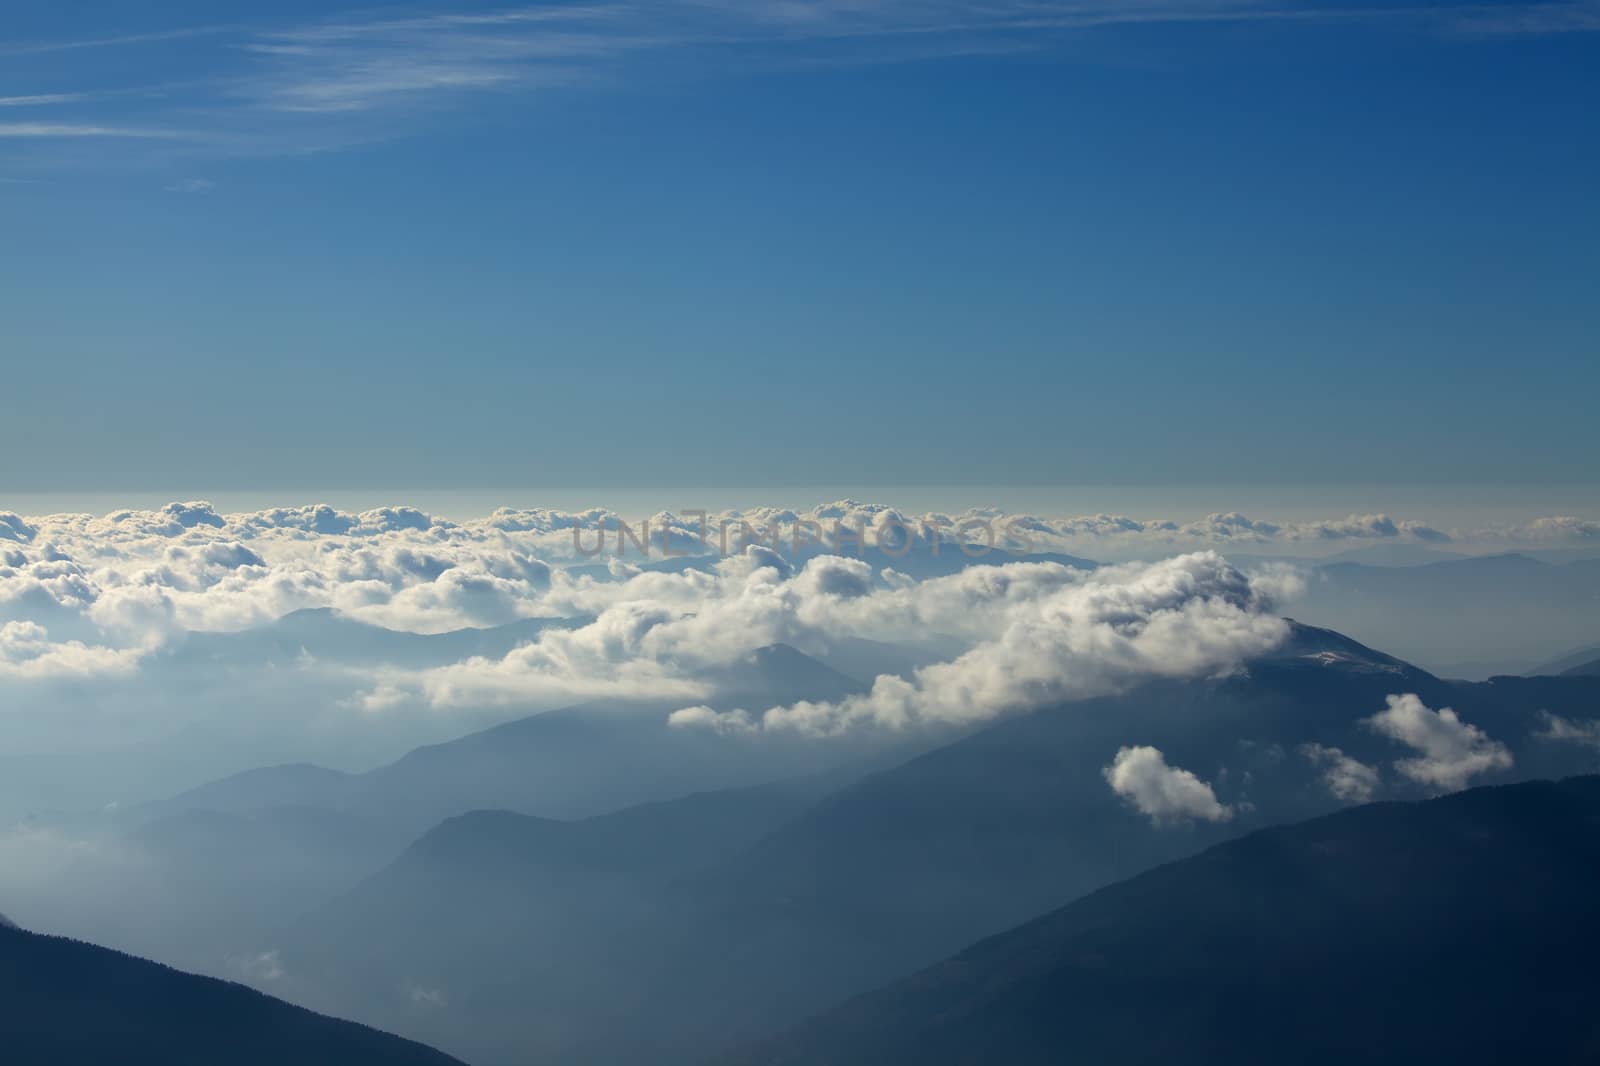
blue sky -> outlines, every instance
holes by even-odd
[[[1309,5],[1272,2],[689,2],[531,6],[118,3],[9,3],[0,35],[0,492],[150,488],[927,484],[1222,482],[1591,482],[1600,446],[1600,341],[1600,137],[1600,4]]]

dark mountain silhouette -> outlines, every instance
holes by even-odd
[[[1416,753],[1362,725],[1393,693],[1417,693],[1430,708],[1451,707],[1511,750],[1517,763],[1499,777],[1565,775],[1594,767],[1592,751],[1542,738],[1545,710],[1588,722],[1600,707],[1600,685],[1590,679],[1499,679],[1483,685],[1447,682],[1333,632],[1297,625],[1290,643],[1229,678],[1151,684],[1130,692],[1013,717],[835,791],[752,843],[652,891],[643,909],[541,910],[540,922],[561,924],[563,940],[519,940],[527,875],[464,853],[438,853],[439,881],[375,879],[351,897],[337,926],[351,931],[327,959],[330,969],[394,946],[397,972],[443,974],[473,929],[498,930],[501,955],[539,957],[538,969],[498,970],[492,997],[459,987],[474,978],[460,969],[454,1008],[420,1020],[405,1002],[312,1001],[461,1051],[480,1061],[689,1062],[727,1041],[754,1037],[933,962],[970,943],[1096,888],[1260,826],[1324,814],[1343,805],[1300,749],[1308,742],[1336,747],[1383,773],[1379,797],[1423,797],[1427,788],[1396,773],[1393,761]],[[1212,783],[1233,814],[1227,822],[1155,825],[1112,792],[1102,773],[1121,746],[1143,743]],[[482,902],[469,913],[442,905],[451,895]],[[363,926],[358,914],[383,913],[378,929]],[[401,941],[385,931],[419,929]],[[358,973],[347,986],[371,985]]]
[[[1567,677],[1600,676],[1600,657],[1562,671],[1561,676]]]
[[[1591,1008],[1600,980],[1593,958],[1600,936],[1600,777],[1477,789],[1421,804],[1377,804],[1247,836],[1096,892],[1010,932],[983,941],[938,966],[857,999],[754,1050],[725,1060],[745,1066],[922,1064],[1201,1063],[1591,1063],[1600,1057],[1600,1024]]]
[[[9,1066],[100,1066],[107,1063],[158,1066],[211,1066],[222,1061],[240,1066],[281,1066],[286,1063],[338,1066],[441,1066],[458,1061],[424,1046],[363,1026],[316,1014],[240,986],[189,974],[78,941],[32,934],[0,922],[0,1054]]]

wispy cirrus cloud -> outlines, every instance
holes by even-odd
[[[777,67],[823,64],[865,65],[1050,49],[1076,35],[1110,28],[1244,23],[1390,22],[1479,35],[1573,32],[1600,27],[1600,6],[1590,0],[1523,5],[1302,3],[1291,0],[941,0],[754,0],[669,0],[656,5],[601,2],[377,15],[367,12],[289,21],[266,16],[259,21],[7,43],[0,53],[23,64],[36,55],[40,78],[60,78],[63,53],[117,48],[159,54],[163,78],[188,64],[183,85],[171,93],[120,99],[99,114],[74,114],[70,122],[9,124],[2,134],[10,139],[119,138],[146,158],[170,160],[173,150],[156,150],[156,141],[186,140],[181,154],[256,156],[324,151],[419,133],[490,101],[585,85],[647,84],[665,74],[703,78]],[[38,92],[0,97],[0,107],[58,106],[72,110],[130,90]],[[84,156],[59,156],[81,166]]]
[[[646,7],[607,3],[365,20],[336,20],[273,31],[246,46],[269,67],[255,87],[264,106],[299,111],[370,110],[402,96],[620,79],[630,65],[669,64],[675,59],[691,59],[701,73],[750,64],[783,66],[819,62],[867,64],[1043,49],[1071,32],[1123,26],[1394,17],[1404,11],[1229,0],[1136,0],[1113,3],[1078,3],[1043,0],[979,3],[968,0],[914,3],[825,1],[726,3],[715,0],[680,0]]]
[[[187,27],[129,34],[94,36],[80,38],[13,42],[0,46],[0,56],[23,56],[92,49],[136,46],[238,32],[238,28],[225,26],[207,26],[203,27]]]
[[[205,178],[189,178],[174,182],[166,186],[165,190],[169,192],[191,194],[210,192],[215,189],[215,182]]]
[[[87,98],[87,93],[51,93],[46,94],[7,96],[0,96],[0,107],[35,107],[78,102]]]
[[[1482,36],[1535,35],[1593,32],[1600,32],[1600,3],[1595,0],[1579,0],[1575,2],[1475,5],[1458,11],[1452,22],[1453,28],[1462,33]]]
[[[127,126],[74,123],[0,123],[0,138],[88,138],[93,137],[147,139],[192,139],[200,136],[194,131]]]

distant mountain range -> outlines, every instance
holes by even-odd
[[[1592,1008],[1600,986],[1594,955],[1600,935],[1600,776],[1477,789],[1419,804],[1382,803],[1256,833],[1110,886],[877,992],[867,994],[755,1049],[726,1059],[727,1066],[865,1066],[901,1062],[928,1066],[1169,1063],[1173,1066],[1382,1063],[1588,1063],[1600,1058],[1600,1023]]]
[[[558,818],[583,817],[709,788],[742,786],[825,769],[841,761],[841,746],[794,738],[774,738],[752,745],[702,731],[670,728],[666,716],[684,702],[679,701],[588,704],[521,718],[451,741],[416,749],[393,763],[358,775],[307,765],[290,765],[246,771],[139,809],[140,818],[176,814],[187,810],[248,811],[279,804],[318,807],[401,824],[414,836],[443,819],[473,809],[498,808]],[[802,700],[832,701],[866,690],[866,685],[785,644],[764,647],[708,677],[718,691],[717,705],[760,708]]]
[[[158,1066],[285,1066],[447,1066],[458,1061],[424,1046],[367,1027],[313,1013],[241,986],[183,973],[158,964],[77,941],[32,934],[0,920],[0,1058],[9,1066],[103,1066],[110,1063]]]
[[[502,658],[518,646],[536,639],[545,630],[579,627],[593,620],[585,617],[524,619],[493,627],[464,629],[432,634],[398,631],[359,621],[331,608],[311,608],[294,611],[261,626],[234,632],[191,632],[168,654],[173,662],[217,666],[233,665],[254,668],[267,664],[289,664],[303,657],[347,664],[399,663],[411,668],[440,666],[474,657]]]
[[[368,1017],[399,1011],[414,1032],[434,1031],[467,1052],[503,1057],[507,1036],[499,1031],[486,1038],[460,1029],[461,1014],[493,1018],[518,1009],[516,1001],[532,993],[538,998],[519,1012],[538,1021],[518,1028],[518,1052],[532,1061],[561,1060],[566,1050],[589,1038],[595,1005],[607,998],[606,986],[629,980],[617,971],[639,952],[627,939],[632,929],[650,929],[677,880],[729,860],[854,777],[846,771],[746,788],[700,793],[578,821],[556,821],[497,811],[478,811],[448,820],[422,837],[393,864],[347,896],[311,913],[278,941],[286,988],[315,1002],[343,1002]],[[450,1007],[419,1009],[409,989],[430,989]],[[438,907],[423,929],[412,926],[421,912]]]
[[[1551,649],[1569,645],[1573,635],[1600,631],[1600,558],[1557,563],[1514,553],[1450,558],[1419,565],[1374,565],[1358,562],[1324,562],[1312,565],[1305,594],[1292,605],[1297,616],[1316,625],[1333,628],[1422,664],[1440,674],[1482,681],[1495,674],[1524,673],[1527,664],[1548,658]],[[1585,659],[1600,658],[1598,650]]]
[[[1563,655],[1541,663],[1525,672],[1530,676],[1582,676],[1600,673],[1600,644],[1591,644],[1576,649]]]
[[[611,816],[647,828],[623,837],[503,815],[476,815],[441,825],[394,864],[277,940],[296,998],[437,1043],[479,1062],[690,1062],[729,1041],[758,1037],[1099,887],[1255,828],[1328,813],[1346,804],[1306,748],[1337,753],[1368,769],[1377,798],[1421,798],[1430,787],[1397,772],[1396,763],[1416,753],[1364,724],[1395,693],[1414,693],[1430,708],[1450,707],[1505,748],[1512,768],[1485,766],[1488,780],[1566,775],[1594,767],[1594,749],[1547,737],[1550,714],[1591,724],[1600,710],[1600,685],[1587,678],[1500,678],[1485,684],[1449,682],[1329,631],[1297,625],[1290,643],[1229,678],[1148,684],[1130,692],[1014,717],[840,787],[762,828],[754,818],[721,849],[705,849],[705,826],[685,810]],[[1226,819],[1157,825],[1112,792],[1102,770],[1127,745],[1150,745],[1214,785]],[[684,862],[651,865],[618,840],[654,840]],[[700,817],[748,802],[735,793],[700,796]],[[404,988],[438,989],[449,1009],[419,1008]]]
[[[88,815],[36,819],[31,831],[66,830],[95,844],[73,853],[70,883],[39,900],[13,901],[52,927],[211,974],[238,975],[233,962],[306,912],[348,891],[442,821],[476,810],[514,811],[543,819],[580,819],[715,789],[738,789],[812,775],[835,786],[938,742],[938,735],[887,736],[866,747],[793,736],[738,738],[669,727],[666,716],[682,702],[585,705],[523,718],[448,742],[417,749],[391,764],[357,775],[309,765],[265,767],[234,775],[151,804]],[[784,644],[755,651],[713,675],[727,699],[758,707],[804,699],[833,700],[864,689],[862,683]],[[132,869],[141,891],[109,892],[107,882]],[[122,859],[110,872],[94,863],[102,854]]]
[[[592,704],[534,715],[421,748],[363,774],[301,764],[257,768],[140,806],[28,824],[33,835],[85,831],[51,896],[83,894],[74,933],[209,972],[244,975],[275,995],[443,1047],[482,1066],[688,1064],[745,1045],[753,1062],[992,1061],[1146,1061],[1189,1053],[1157,1042],[1165,1031],[1230,1062],[1266,1061],[1233,1024],[1254,1017],[1266,1040],[1300,1017],[1319,1027],[1327,1020],[1252,976],[1263,972],[1348,998],[1371,1020],[1377,995],[1345,987],[1359,964],[1381,968],[1372,988],[1400,1003],[1405,967],[1349,931],[1369,920],[1421,959],[1441,959],[1503,996],[1507,988],[1433,940],[1421,900],[1385,878],[1474,878],[1468,889],[1436,889],[1441,914],[1543,951],[1548,928],[1494,922],[1509,881],[1480,877],[1478,852],[1420,848],[1411,867],[1394,842],[1431,825],[1443,841],[1487,841],[1506,870],[1548,878],[1560,904],[1573,876],[1518,819],[1541,803],[1555,804],[1553,825],[1572,830],[1595,786],[1576,780],[1550,792],[1497,789],[1507,820],[1451,821],[1454,801],[1369,808],[1396,813],[1392,836],[1348,814],[1275,837],[1269,827],[1325,816],[1366,799],[1415,801],[1471,783],[1566,777],[1600,767],[1600,648],[1585,649],[1553,675],[1453,682],[1327,628],[1293,623],[1289,642],[1226,676],[1163,681],[969,727],[818,738],[772,731],[738,736],[668,726],[676,701]],[[1311,600],[1421,641],[1446,641],[1415,626],[1446,611],[1506,640],[1541,596],[1576,619],[1593,610],[1600,566],[1497,555],[1404,567],[1328,564]],[[255,667],[303,662],[425,665],[505,652],[563,619],[431,635],[392,632],[328,611],[303,611],[246,633],[192,634],[164,662],[226,686]],[[939,651],[852,639],[825,647],[769,645],[709,675],[718,708],[839,699],[864,691],[877,672],[907,673]],[[1152,813],[1113,789],[1106,771],[1124,749],[1152,750],[1211,797],[1205,815]],[[1383,927],[1367,897],[1321,868],[1341,853],[1382,892],[1394,892],[1404,928]],[[1412,998],[1435,1017],[1457,1013],[1433,984],[1487,1017],[1478,993],[1427,970]],[[1409,744],[1370,722],[1397,695],[1414,695],[1426,716]],[[1177,978],[1208,966],[1261,1017],[1192,996]],[[1307,929],[1371,954],[1335,957],[1322,974],[1296,971],[1291,950],[1321,951]],[[1037,940],[1017,940],[1030,920],[1075,899],[1108,899]],[[69,928],[36,919],[52,900],[8,895],[5,906],[32,927]],[[1047,1007],[1071,1018],[1079,1000],[1098,1016],[1068,1032],[1037,1019]],[[1240,850],[1192,868],[1188,856],[1247,834]],[[1145,994],[1164,1024],[1147,1027],[1121,992]],[[1141,873],[1174,861],[1198,880],[1145,880]],[[1533,1033],[1524,1044],[1557,1060],[1573,1048]],[[1369,1032],[1404,1048],[1414,1033],[1372,1022]],[[1539,959],[1489,953],[1519,974]],[[1017,1037],[982,1053],[983,1030]],[[1244,886],[1240,905],[1217,899],[1225,884]],[[1362,1062],[1342,1031],[1326,1042]],[[1306,890],[1290,899],[1273,887],[1283,879]],[[1554,954],[1550,974],[1568,975],[1566,956]],[[889,985],[888,997],[843,1002]],[[1139,906],[1175,916],[1162,925]]]

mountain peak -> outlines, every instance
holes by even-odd
[[[786,643],[775,643],[755,649],[722,671],[716,679],[720,690],[730,698],[745,696],[787,701],[797,699],[832,700],[862,691],[868,686],[834,669],[818,659]]]
[[[1287,641],[1261,658],[1262,661],[1298,661],[1334,668],[1364,672],[1380,672],[1398,675],[1419,672],[1417,668],[1399,659],[1376,650],[1333,630],[1307,625],[1287,618],[1292,631]]]

